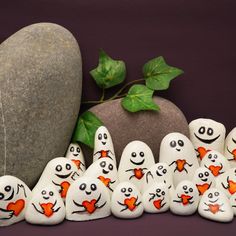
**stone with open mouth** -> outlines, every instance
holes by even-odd
[[[118,171],[118,176],[120,181],[129,181],[135,185],[140,190],[141,190],[143,179],[143,177],[146,172],[151,166],[155,164],[154,157],[152,152],[148,145],[141,141],[135,140],[137,141],[133,141],[126,145],[124,149],[121,157],[119,166]]]
[[[235,128],[231,130],[229,134],[227,136],[225,142],[225,147],[224,154],[226,158],[227,158],[230,163],[231,167],[236,167],[236,126]]]
[[[190,136],[190,140],[191,140],[193,144],[197,154],[201,161],[203,159],[207,152],[211,151],[209,150],[214,150],[219,152],[222,153],[224,152],[224,143],[226,130],[223,124],[220,123],[210,119],[206,119],[201,118],[194,120],[189,124]]]

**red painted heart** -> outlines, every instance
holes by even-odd
[[[93,200],[89,201],[86,200],[82,202],[82,204],[85,208],[88,213],[91,214],[96,210],[96,205],[95,207],[96,201],[94,198]]]
[[[7,210],[9,211],[13,211],[15,216],[17,216],[21,213],[25,206],[25,201],[22,199],[17,200],[16,202],[12,202],[7,205]]]
[[[124,200],[124,204],[129,207],[127,208],[131,211],[133,211],[136,207],[135,202],[136,204],[136,198],[134,197],[130,197],[132,198],[128,198]]]

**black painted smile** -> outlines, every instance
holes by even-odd
[[[201,180],[204,182],[208,181],[207,180],[207,178]]]
[[[107,142],[102,142],[103,145],[107,144],[105,143]]]
[[[107,171],[104,169],[102,170],[103,174],[108,174],[110,172],[108,171]]]
[[[62,175],[56,174],[56,176],[63,179],[68,178],[71,174],[73,172],[70,172],[70,173],[66,175]]]
[[[91,190],[90,192],[85,191],[87,195],[90,195],[91,194]]]
[[[80,154],[73,154],[74,156],[78,156]]]
[[[49,199],[49,197],[43,196],[44,199],[47,200]]]
[[[209,202],[214,203],[218,201],[218,199],[217,199],[214,201],[209,200]]]
[[[7,201],[11,200],[14,196],[14,188],[12,192],[13,193],[9,196],[10,197],[4,200]]]
[[[131,159],[130,158],[131,163],[133,163],[135,165],[142,165],[144,163],[145,159],[144,159],[140,162],[135,162]]]
[[[160,174],[157,170],[156,173],[158,176],[162,176],[162,174]]]
[[[195,137],[202,142],[208,144],[210,144],[217,140],[220,136],[219,134],[217,137],[216,137],[212,139],[203,139],[199,137],[194,133]]]
[[[130,193],[124,195],[127,197],[131,196],[130,195]]]

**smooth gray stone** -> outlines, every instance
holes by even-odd
[[[69,144],[74,127],[78,116],[80,105],[82,82],[82,66],[80,50],[78,44],[72,34],[67,30],[59,25],[48,23],[39,23],[23,28],[5,41],[0,46],[0,175],[9,174],[18,177],[31,187],[35,184],[48,161],[55,157],[64,155]]]
[[[160,112],[150,111],[142,111],[134,113],[131,113],[123,109],[121,105],[121,99],[114,100],[112,101],[97,105],[91,108],[90,111],[96,114],[104,123],[104,124],[108,129],[112,137],[113,142],[116,155],[117,162],[119,163],[122,152],[125,146],[130,142],[134,140],[140,140],[148,144],[152,150],[157,163],[159,159],[159,150],[161,141],[167,133],[176,132],[180,132],[189,137],[189,130],[187,121],[184,115],[178,107],[171,102],[163,98],[159,97],[155,97],[154,100],[161,108]],[[83,145],[83,149],[86,159],[88,165],[92,162],[92,151]]]

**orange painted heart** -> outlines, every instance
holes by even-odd
[[[96,201],[94,198],[93,200],[89,201],[86,200],[82,202],[82,204],[85,208],[88,213],[91,214],[96,210],[96,205],[95,207]]]
[[[209,210],[214,214],[215,214],[219,211],[220,207],[218,204],[213,204],[215,205],[212,204],[207,205],[209,206]]]
[[[177,169],[180,173],[181,172],[184,170],[184,167],[186,163],[186,160],[182,159],[184,160],[179,159],[176,161]]]
[[[236,150],[235,148],[232,152],[232,154],[234,158],[235,161],[236,159]]]
[[[108,151],[102,150],[101,151],[101,158],[109,157],[108,156]]]
[[[22,199],[17,200],[16,202],[12,202],[7,205],[7,210],[9,211],[13,211],[15,216],[17,216],[21,213],[25,206],[25,201]]]
[[[67,194],[67,192],[70,186],[70,183],[66,181],[65,181],[61,183],[61,192],[60,193],[62,198],[65,198]]]
[[[134,197],[130,197],[132,198],[128,198],[124,200],[124,204],[129,207],[127,208],[131,211],[133,211],[136,207],[135,202],[136,204],[136,198]]]
[[[154,204],[155,208],[159,209],[157,210],[161,209],[162,205],[161,207],[162,199],[158,199],[158,200],[153,201],[153,206]]]
[[[198,190],[200,195],[203,195],[205,191],[209,189],[210,185],[206,183],[202,185],[197,185],[196,183],[196,186]]]
[[[78,169],[80,169],[81,161],[79,160],[72,159],[73,163],[74,162]]]
[[[106,187],[109,186],[110,180],[111,182],[110,178],[106,178],[103,176],[99,176],[98,179],[102,181]]]
[[[142,170],[142,168],[135,168],[134,170],[134,174],[137,179],[141,179],[142,178],[144,174]]]
[[[190,198],[191,200],[191,196],[183,194],[181,196],[183,206],[184,205],[188,205],[189,203]]]
[[[216,166],[213,165],[209,166],[209,169],[215,177],[219,175],[221,173],[219,173],[222,168],[222,166]]]
[[[44,215],[48,217],[52,216],[54,212],[53,211],[53,204],[51,203],[43,203],[39,205],[42,207],[42,208],[44,212]]]
[[[201,161],[203,159],[207,152],[211,151],[209,150],[207,150],[203,147],[198,147],[197,151],[198,151],[200,159]]]
[[[231,180],[229,180],[228,183],[229,185],[228,190],[230,194],[234,194],[236,191],[236,182],[235,182]]]

